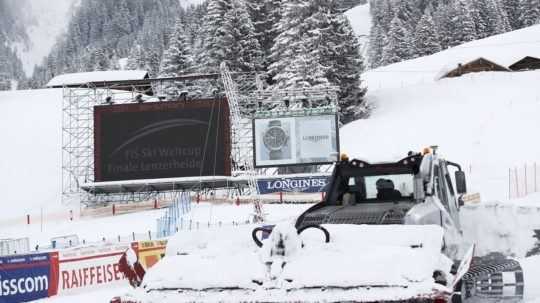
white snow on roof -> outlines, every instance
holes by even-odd
[[[109,81],[130,80],[138,80],[143,79],[147,76],[148,72],[140,70],[121,70],[117,71],[101,71],[78,73],[73,73],[60,75],[55,77],[48,82],[46,86],[49,87],[53,87],[66,85],[83,84],[91,82]]]
[[[459,63],[465,64],[481,57],[505,67],[508,67],[527,56],[540,58],[540,24],[522,29],[502,34],[471,42],[428,56],[402,62],[382,67],[367,72],[364,76],[370,89],[384,85],[385,88],[393,87],[398,88],[413,84],[422,84],[432,82],[437,80],[443,75],[449,71],[455,69]],[[393,74],[395,77],[388,77]]]

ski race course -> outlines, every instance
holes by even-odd
[[[284,278],[278,282],[287,287],[259,294],[253,281],[264,276],[265,249],[258,249],[250,237],[255,225],[248,223],[254,209],[250,204],[191,202],[191,211],[182,215],[186,227],[170,238],[167,248],[158,248],[166,257],[149,270],[143,282],[146,289],[133,289],[114,267],[122,252],[156,236],[156,220],[165,213],[166,209],[103,217],[81,217],[81,205],[61,203],[62,89],[44,89],[28,91],[0,92],[0,172],[0,181],[5,205],[0,213],[0,239],[29,237],[30,249],[49,247],[51,238],[75,234],[88,245],[80,250],[43,251],[42,269],[62,283],[53,291],[62,294],[40,302],[108,302],[116,296],[149,302],[266,300],[327,301],[353,300],[360,297],[373,302],[382,298],[397,300],[432,291],[432,268],[449,266],[451,261],[440,256],[441,228],[419,231],[413,226],[362,226],[328,227],[336,238],[327,246],[323,246],[320,233],[306,233],[301,240],[307,246],[289,259],[286,273],[273,268]],[[373,110],[370,117],[350,123],[340,130],[341,151],[352,157],[369,161],[396,161],[405,157],[407,151],[419,151],[430,145],[439,145],[441,155],[462,164],[467,176],[469,193],[479,193],[480,201],[462,206],[459,217],[465,242],[476,245],[475,254],[480,257],[498,251],[520,262],[525,283],[523,302],[540,303],[540,170],[533,176],[531,169],[526,179],[512,178],[512,169],[540,163],[540,141],[534,139],[540,128],[540,89],[538,85],[540,71],[474,73],[457,78],[439,79],[440,75],[450,67],[482,56],[504,64],[523,54],[512,47],[526,42],[537,55],[540,50],[540,43],[534,40],[540,35],[539,25],[521,30],[473,42],[429,56],[368,71],[363,76],[368,89],[367,99]],[[316,292],[298,292],[289,297],[283,289],[296,289],[302,286],[362,284],[367,281],[393,282],[394,289],[382,289]],[[263,209],[269,224],[291,223],[313,204],[266,204]],[[179,296],[175,288],[241,288],[256,292],[249,295],[232,291]],[[88,261],[79,268],[71,266],[90,249],[101,254],[98,261]],[[89,276],[78,282],[70,273],[86,268]],[[0,301],[12,288],[0,283]],[[420,250],[410,249],[416,240],[425,244]],[[26,290],[37,287],[37,282],[27,282]],[[285,284],[288,276],[296,277],[292,285]],[[183,272],[171,270],[180,266],[191,269]],[[408,237],[400,235],[400,228],[407,232]],[[214,272],[217,265],[226,270]],[[358,254],[364,254],[365,259],[357,260]]]

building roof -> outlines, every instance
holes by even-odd
[[[58,87],[78,85],[82,85],[87,83],[96,82],[106,82],[126,80],[140,80],[148,78],[149,76],[147,71],[137,70],[120,70],[118,71],[101,71],[78,73],[72,73],[60,75],[55,77],[49,81],[46,85],[46,87],[52,87],[50,88]]]
[[[510,69],[513,70],[519,70],[521,65],[526,65],[530,63],[536,67],[536,69],[540,69],[540,58],[538,58],[530,56],[527,56],[509,66]]]
[[[487,71],[483,68],[478,69],[479,66],[488,67],[490,71],[512,71],[506,67],[496,63],[483,57],[480,57],[465,63],[459,63],[457,67],[451,70],[444,74],[441,78],[450,77],[454,77],[473,72]]]

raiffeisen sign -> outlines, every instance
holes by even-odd
[[[280,192],[295,192],[312,193],[319,192],[323,191],[324,186],[328,183],[328,176],[311,176],[307,177],[298,177],[275,179],[264,179],[258,180],[258,188],[260,194],[266,194]]]

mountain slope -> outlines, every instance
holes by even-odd
[[[505,199],[508,195],[508,168],[540,161],[540,145],[532,136],[540,131],[540,92],[537,85],[540,71],[518,72],[489,72],[469,74],[456,78],[437,80],[438,76],[446,65],[453,66],[482,56],[505,65],[526,54],[533,55],[540,53],[540,41],[536,40],[540,32],[540,25],[529,28],[473,42],[429,56],[395,64],[369,71],[363,75],[369,90],[366,99],[375,108],[370,119],[356,121],[344,127],[340,134],[342,150],[354,156],[371,160],[389,160],[404,157],[409,150],[419,151],[423,146],[440,145],[440,153],[452,160],[462,164],[469,175],[470,190],[480,192],[485,199]]]
[[[26,26],[26,30],[29,42],[27,48],[23,45],[17,45],[17,47],[26,75],[31,76],[35,65],[41,64],[43,59],[48,55],[60,34],[64,32],[71,16],[71,13],[75,6],[80,0],[56,0],[51,2],[45,1],[29,1],[28,19],[30,20]]]
[[[372,70],[364,74],[364,78],[371,89],[378,88],[390,88],[401,87],[413,84],[430,83],[434,83],[446,72],[457,67],[459,63],[466,63],[475,59],[482,57],[499,64],[507,67],[526,56],[531,56],[540,58],[540,24],[514,31],[463,44],[429,56],[401,62]]]

